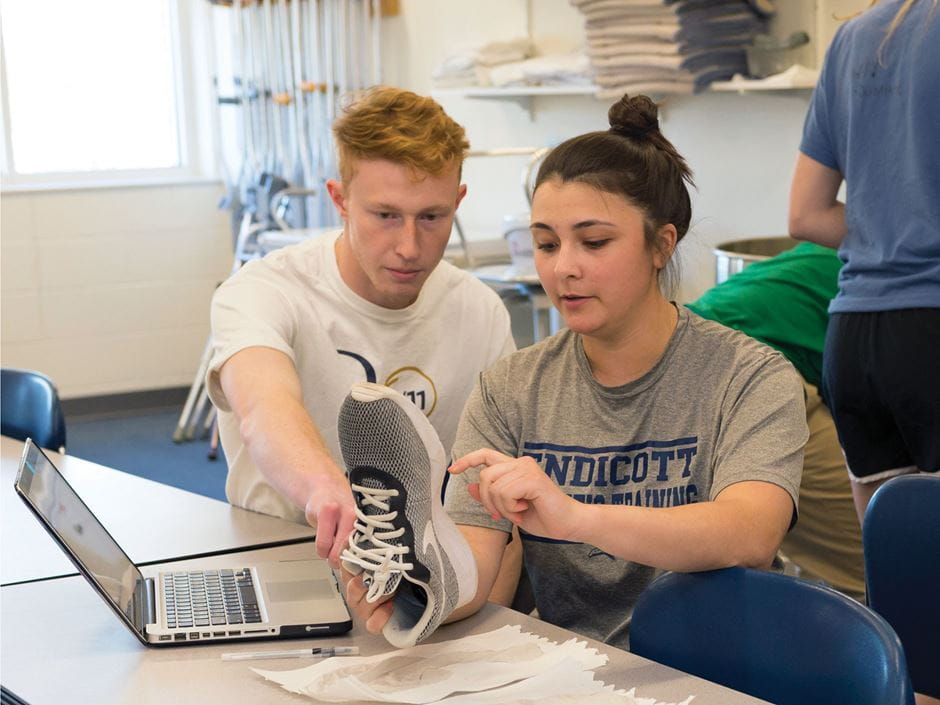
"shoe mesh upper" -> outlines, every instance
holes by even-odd
[[[433,537],[426,552],[422,546],[426,527],[432,516],[431,504],[439,496],[440,486],[432,487],[432,472],[429,452],[409,416],[391,399],[385,398],[369,401],[359,401],[348,395],[341,408],[338,424],[339,439],[344,461],[348,471],[369,467],[378,472],[366,474],[370,486],[385,490],[392,485],[382,482],[383,475],[392,478],[404,488],[404,514],[414,533],[388,543],[411,541],[407,562],[414,560],[427,568],[430,578],[426,589],[433,597],[431,619],[420,634],[413,635],[415,643],[430,634],[453,609],[458,598],[458,587],[456,575],[445,550]],[[410,616],[414,611],[401,609],[393,618],[404,622],[404,629],[416,621]],[[365,514],[381,513],[375,507],[359,505]],[[432,439],[437,435],[425,417],[420,417],[428,425]],[[391,520],[397,527],[403,525],[397,520]],[[357,503],[362,498],[355,492]],[[367,486],[364,478],[358,483]]]

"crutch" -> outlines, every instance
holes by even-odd
[[[249,5],[246,14],[246,33],[249,39],[248,45],[250,56],[251,78],[256,99],[253,104],[254,129],[253,134],[258,162],[252,185],[257,184],[263,173],[272,171],[271,156],[271,128],[269,111],[270,93],[266,75],[266,63],[264,46],[263,8],[260,1]]]
[[[204,390],[204,381],[212,356],[212,343],[210,338],[205,345],[195,377],[189,391],[172,437],[173,441],[177,443],[194,438],[192,432],[195,422],[201,415],[202,411],[200,404]],[[242,214],[241,223],[235,245],[235,254],[229,276],[235,272],[247,261],[257,254],[257,236],[265,228],[262,224],[254,223],[251,211],[247,210]]]
[[[380,30],[381,10],[381,0],[371,0],[371,10],[370,14],[371,24],[371,43],[372,49],[371,56],[372,60],[371,65],[371,85],[377,85],[382,82],[381,67],[381,34]]]
[[[242,204],[247,205],[253,203],[253,190],[263,170],[261,162],[261,147],[262,117],[260,113],[261,96],[255,76],[254,34],[252,28],[251,8],[241,1],[235,4],[235,25],[239,78],[241,93],[242,137],[243,163],[239,178],[240,191]]]
[[[310,50],[313,45],[311,41],[311,3],[307,0],[301,0],[291,4],[294,47],[295,85],[297,93],[295,109],[298,116],[298,146],[303,172],[302,187],[315,188],[316,167],[311,133],[315,109],[316,78],[313,71]],[[319,223],[318,210],[320,194],[304,202],[305,224],[309,227]]]
[[[321,111],[320,128],[318,133],[319,147],[322,164],[320,179],[324,189],[326,180],[336,175],[332,136],[329,129],[335,119],[337,98],[335,64],[335,26],[334,22],[335,8],[331,0],[323,0],[321,6],[322,12],[320,24],[320,43],[322,48],[321,61],[321,72],[323,91],[321,98]],[[326,223],[334,215],[330,202],[323,201],[322,206],[322,217]]]
[[[277,92],[275,97],[282,131],[281,150],[282,160],[281,175],[290,184],[297,185],[299,160],[297,159],[295,115],[294,106],[292,54],[291,50],[289,16],[286,0],[282,0],[273,5],[274,53],[276,60]],[[296,223],[297,228],[303,223]]]
[[[220,434],[217,413],[214,413],[212,417],[213,421],[210,439],[210,446],[207,455],[208,459],[212,461],[216,460],[218,456],[218,448],[220,444]]]
[[[291,4],[291,45],[293,73],[294,104],[297,147],[301,171],[300,185],[305,188],[313,188],[313,170],[307,132],[309,96],[311,83],[303,55],[304,34],[307,30],[304,20],[306,13],[303,8],[307,3],[295,0]],[[306,199],[303,204],[304,224],[309,227],[313,222],[313,213],[309,203]]]
[[[271,0],[260,0],[261,15],[260,20],[262,71],[266,85],[265,98],[265,104],[269,130],[268,158],[266,165],[266,172],[280,176],[283,164],[281,151],[282,145],[281,125],[278,102],[280,99],[278,91],[277,78],[278,69],[277,65],[279,57],[276,48],[271,4]]]
[[[295,0],[291,3],[280,5],[281,12],[282,48],[282,63],[285,74],[285,90],[290,94],[290,103],[288,111],[289,137],[289,146],[292,164],[292,168],[288,175],[288,180],[293,184],[303,187],[307,186],[302,141],[302,130],[301,125],[303,110],[302,95],[300,91],[301,67],[298,62],[299,38],[298,34],[300,30],[298,23],[300,0]],[[295,220],[300,228],[307,225],[306,212],[306,204],[302,203]]]
[[[189,391],[172,437],[173,443],[179,443],[185,440],[191,440],[187,433],[194,415],[197,400],[200,396],[204,383],[204,378],[209,366],[212,355],[212,344],[210,339],[205,346],[194,381]]]
[[[347,62],[346,74],[347,78],[347,90],[356,93],[360,90],[360,66],[361,52],[363,47],[361,33],[361,27],[359,19],[359,0],[343,0],[346,10],[344,19],[347,27],[346,32],[347,39],[345,55]]]
[[[207,408],[212,408],[205,385],[202,385],[193,408],[189,422],[184,430],[184,440],[193,440],[200,425],[200,420],[204,418]]]
[[[225,76],[225,95],[223,96],[220,89],[223,83],[220,67],[217,62],[218,52],[215,37],[219,33],[212,33],[210,54],[213,58],[213,76],[212,85],[213,109],[212,113],[214,134],[224,136],[223,114],[230,110],[234,123],[234,137],[239,143],[239,150],[237,168],[233,165],[228,152],[223,146],[222,137],[213,141],[215,162],[220,167],[226,188],[226,193],[220,204],[221,208],[229,210],[231,214],[233,243],[237,233],[237,225],[243,207],[242,194],[242,181],[245,165],[243,126],[244,116],[244,97],[241,93],[238,37],[239,33],[237,27],[237,8],[220,12],[217,8],[213,8],[213,24],[218,25],[224,17],[226,33],[232,60],[229,75]]]
[[[312,221],[318,224],[324,224],[323,215],[326,195],[321,188],[323,168],[320,144],[320,134],[322,122],[322,105],[326,86],[323,81],[321,53],[323,49],[320,37],[320,9],[318,0],[306,3],[304,22],[304,40],[303,55],[307,81],[305,92],[309,109],[307,115],[306,133],[311,167],[310,185],[320,192],[313,206]]]
[[[320,89],[317,95],[317,128],[315,134],[318,165],[318,186],[324,190],[326,180],[334,175],[331,168],[332,156],[332,142],[329,138],[329,130],[332,123],[331,106],[335,92],[332,75],[332,28],[328,23],[331,19],[329,0],[321,0],[318,4],[317,41],[317,52],[319,85]],[[320,203],[320,222],[330,222],[331,204],[324,198]]]

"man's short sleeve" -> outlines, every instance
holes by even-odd
[[[511,456],[516,456],[516,443],[500,416],[496,402],[488,392],[487,375],[481,375],[479,380],[465,406],[459,424],[452,456],[454,460],[468,453],[481,448],[489,448]],[[449,479],[445,500],[445,509],[456,523],[511,531],[512,525],[507,519],[493,521],[481,504],[470,495],[467,489],[468,485],[479,481],[479,469],[472,468]]]
[[[293,360],[294,354],[291,344],[294,333],[294,318],[289,300],[272,284],[259,280],[248,271],[244,270],[227,281],[215,292],[211,307],[211,358],[205,381],[209,397],[215,406],[224,411],[230,410],[219,380],[219,370],[232,355],[248,347],[266,347],[281,351]]]
[[[493,359],[490,364],[516,351],[516,345],[512,334],[511,325],[511,320],[507,309],[500,300],[498,309],[494,312],[494,316],[499,322],[499,328],[504,331],[501,342],[499,351]],[[500,342],[498,338],[496,342]]]

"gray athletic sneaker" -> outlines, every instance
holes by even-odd
[[[421,411],[410,401],[391,388],[371,383],[355,383],[340,410],[338,427],[340,445],[357,506],[357,521],[341,558],[345,569],[354,574],[361,573],[368,588],[367,599],[370,603],[393,593],[394,612],[382,632],[395,647],[409,647],[429,636],[453,610],[471,601],[477,589],[477,573],[474,557],[466,541],[441,506],[440,495],[446,466],[444,450],[433,427]]]

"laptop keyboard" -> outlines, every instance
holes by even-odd
[[[185,628],[258,623],[262,621],[255,591],[249,569],[225,569],[201,571],[166,573],[162,576],[168,628]]]

